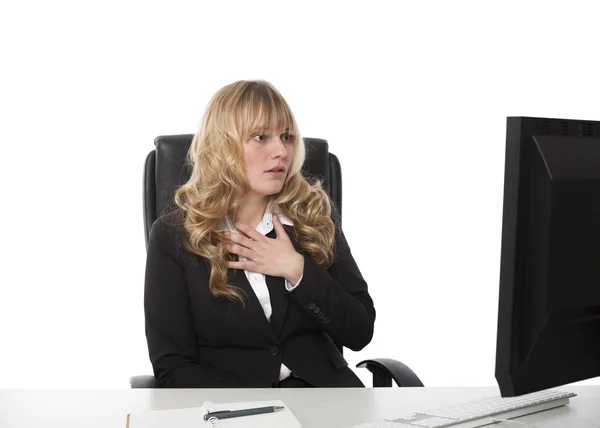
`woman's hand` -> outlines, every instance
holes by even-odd
[[[241,233],[226,232],[228,241],[224,243],[224,248],[229,252],[244,257],[246,261],[228,261],[228,268],[238,269],[261,273],[272,276],[285,278],[291,285],[296,285],[302,276],[304,265],[304,257],[296,251],[281,223],[277,215],[273,215],[273,224],[277,235],[275,239],[269,238],[261,234],[246,224],[236,224],[235,228]]]

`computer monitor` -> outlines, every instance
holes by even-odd
[[[507,122],[500,284],[495,375],[503,397],[516,396],[600,376],[600,122],[592,121],[521,117],[508,117]]]

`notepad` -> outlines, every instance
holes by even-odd
[[[288,407],[280,400],[265,401],[238,402],[214,404],[214,410],[236,410],[259,407],[272,406],[282,406],[286,408],[276,412],[225,419],[220,420],[212,425],[204,421],[204,416],[207,412],[206,407],[201,406],[197,407],[163,410],[155,410],[140,412],[132,412],[127,417],[126,428],[202,428],[211,426],[225,428],[302,428],[301,424]]]

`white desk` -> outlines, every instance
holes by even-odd
[[[124,428],[127,412],[146,410],[201,406],[204,401],[222,402],[282,399],[306,428],[345,428],[356,424],[378,420],[387,415],[399,413],[404,414],[477,399],[498,394],[498,388],[489,387],[485,388],[375,388],[353,389],[244,389],[132,390],[128,389],[104,390],[0,390],[0,428],[47,427],[76,428]],[[575,392],[579,395],[571,399],[569,405],[518,419],[542,428],[600,428],[600,386],[566,386],[558,389]],[[494,426],[500,428],[515,428],[514,424],[499,423]]]

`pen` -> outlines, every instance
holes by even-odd
[[[206,422],[209,418],[214,417],[220,419],[230,418],[244,416],[274,412],[285,408],[282,406],[267,406],[269,407],[252,408],[248,409],[236,410],[227,410],[211,412],[204,415],[204,419]]]

